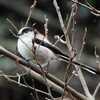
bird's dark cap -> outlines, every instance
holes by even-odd
[[[33,31],[33,28],[31,27],[23,27],[19,30],[18,35],[19,36],[25,34],[23,33],[28,33],[29,31]]]

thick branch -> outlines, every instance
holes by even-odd
[[[1,46],[0,47],[0,54],[1,54],[8,57],[13,60],[15,61],[18,60],[20,64],[24,65],[26,69],[27,66],[27,68],[31,68],[33,71],[31,72],[35,72],[34,71],[39,74],[42,75],[42,73],[40,69],[38,69],[36,65],[33,65],[28,62],[27,62],[23,59],[12,53]],[[46,73],[46,77],[51,81],[57,85],[62,88],[64,88],[64,82],[63,82],[52,75],[48,73],[47,75]],[[66,87],[66,92],[68,90],[69,91],[76,97],[80,98],[80,99],[84,100],[87,98],[85,96],[79,93],[69,86]],[[55,87],[56,86],[52,87],[55,88]],[[33,77],[34,77],[34,76],[33,75]],[[50,82],[49,81],[49,83],[50,83]]]

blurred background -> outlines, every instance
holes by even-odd
[[[89,12],[89,10],[79,5],[78,4],[79,9],[78,10],[76,18],[75,16],[76,21],[75,32],[73,33],[74,43],[72,43],[73,47],[79,52],[79,51],[81,47],[82,39],[84,32],[85,27],[87,27],[86,42],[82,55],[80,60],[84,63],[94,67],[96,67],[96,58],[94,53],[95,49],[94,49],[96,45],[97,50],[97,54],[100,55],[100,17],[93,15]],[[6,19],[8,18],[15,24],[18,29],[22,28],[25,24],[26,21],[29,14],[30,6],[33,4],[34,0],[0,0],[0,45],[4,46],[7,49],[17,54],[16,49],[17,38],[14,37],[9,30],[10,29],[12,29],[16,34],[16,32],[13,28],[7,21]],[[50,0],[37,0],[37,2],[36,6],[33,11],[32,16],[29,22],[28,26],[32,26],[35,22],[36,23],[35,27],[42,33],[44,33],[44,22],[45,24],[44,16],[46,15],[48,18],[48,35],[49,39],[53,44],[56,40],[54,39],[54,35],[59,35],[60,37],[63,33],[61,29],[60,24],[58,19],[57,14],[52,2],[54,1]],[[23,72],[24,72],[22,68],[20,68],[18,69],[16,64],[12,61],[9,59],[5,57],[1,57],[0,60],[0,70],[8,74],[16,74],[16,72],[22,73]],[[71,0],[57,0],[62,15],[65,23],[67,26],[67,22],[71,11],[71,7],[72,3]],[[88,84],[91,91],[92,93],[100,79],[98,75],[95,75],[95,76],[85,72],[84,73],[86,77],[86,80]],[[58,78],[62,79],[63,76],[66,63],[61,62],[57,64],[56,65],[56,70],[55,68],[53,72],[50,72],[58,77]],[[78,89],[78,91],[82,91],[81,86],[78,80],[79,79],[74,78],[71,84],[74,88]],[[93,6],[99,10],[100,9],[100,5],[99,0],[88,0],[89,3]],[[56,45],[60,48],[64,48],[61,50],[66,53],[67,49],[64,44],[59,43]],[[85,0],[79,0],[80,2],[85,3]],[[15,100],[24,100],[20,98]],[[1,99],[4,100],[8,100],[6,99]],[[79,87],[81,88],[77,88],[77,86]],[[54,72],[56,71],[57,73]],[[95,78],[95,83],[94,81]]]

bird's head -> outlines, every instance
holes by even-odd
[[[24,34],[26,34],[33,31],[33,28],[31,27],[24,27],[20,29],[18,33],[18,36],[20,36]]]

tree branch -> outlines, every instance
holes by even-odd
[[[20,64],[24,65],[25,69],[30,68],[31,68],[32,71],[31,72],[32,74],[30,74],[34,77],[37,77],[33,74],[35,73],[39,74],[37,75],[42,75],[42,73],[40,69],[38,69],[37,65],[32,65],[31,63],[27,62],[23,59],[14,54],[6,49],[4,47],[0,46],[0,54],[1,54],[11,59],[16,62],[16,60],[18,60]],[[48,82],[53,89],[56,89],[54,88],[59,89],[62,91],[64,91],[60,88],[64,88],[64,82],[63,82],[52,75],[48,73],[47,72],[46,77],[47,77],[49,81]],[[72,88],[69,86],[67,86],[66,89],[66,91],[70,91],[74,96],[83,100],[86,100],[86,97]],[[41,77],[42,80],[40,81],[43,81],[43,77],[41,76],[42,78]]]

